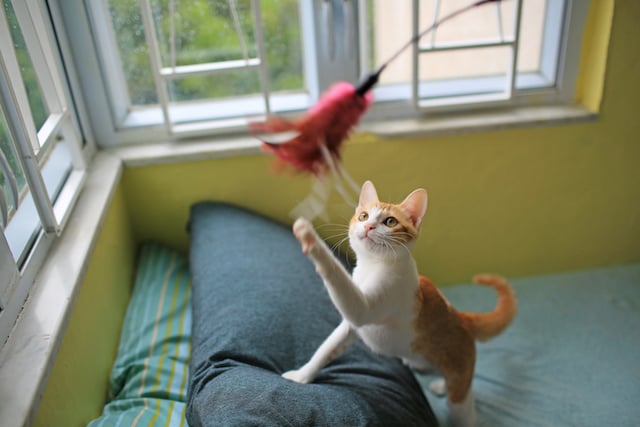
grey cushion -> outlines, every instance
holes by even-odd
[[[247,426],[254,425],[323,426],[424,426],[437,424],[430,407],[412,373],[397,360],[374,355],[359,341],[321,371],[314,384],[302,385],[281,378],[282,372],[301,366],[341,320],[312,265],[302,253],[289,228],[252,212],[222,203],[204,202],[192,206],[190,224],[191,242],[190,253],[193,293],[193,329],[187,416],[190,426]]]

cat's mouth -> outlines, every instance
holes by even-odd
[[[385,242],[385,238],[378,233],[374,230],[359,230],[352,235],[362,247],[370,251],[374,251],[376,252],[381,250],[388,246]]]
[[[358,236],[360,241],[364,242],[365,244],[374,245],[378,245],[382,242],[381,241],[380,237],[375,233],[369,230],[370,231],[365,231]]]

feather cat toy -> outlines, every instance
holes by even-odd
[[[371,90],[377,83],[383,71],[406,49],[442,24],[474,8],[490,3],[496,3],[502,0],[480,0],[447,15],[410,39],[376,70],[365,77],[361,83],[356,87],[346,82],[335,83],[328,91],[323,94],[317,104],[309,109],[306,115],[291,121],[278,116],[273,116],[262,122],[255,121],[248,124],[250,132],[263,142],[263,149],[275,155],[280,163],[292,166],[296,171],[310,173],[316,177],[315,193],[297,207],[293,212],[306,213],[305,217],[312,219],[323,212],[323,205],[328,197],[328,190],[321,184],[329,171],[337,190],[350,205],[356,204],[341,182],[345,181],[357,195],[358,187],[341,164],[341,153],[344,142],[374,100]]]
[[[373,184],[368,181],[362,186],[357,209],[350,222],[348,234],[350,245],[356,255],[356,264],[351,276],[316,233],[310,222],[300,217],[293,225],[294,234],[321,277],[332,301],[344,319],[319,347],[308,362],[298,369],[284,373],[282,377],[301,383],[311,383],[320,370],[334,359],[359,337],[373,352],[399,358],[407,365],[417,371],[436,370],[444,376],[444,383],[436,382],[439,392],[446,394],[452,420],[456,426],[475,426],[475,405],[471,387],[476,359],[475,340],[484,341],[497,335],[509,325],[516,313],[516,297],[510,285],[501,277],[490,275],[479,275],[474,278],[475,283],[493,287],[499,297],[494,311],[486,313],[469,313],[456,311],[435,286],[426,277],[419,275],[411,251],[427,208],[427,192],[423,189],[414,190],[400,205],[380,202]]]

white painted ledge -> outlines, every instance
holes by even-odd
[[[473,112],[439,114],[435,113],[424,118],[380,121],[361,125],[360,130],[371,133],[382,138],[413,138],[452,134],[457,134],[500,130],[504,129],[556,125],[590,121],[596,119],[597,114],[581,106],[531,106]]]
[[[130,146],[107,150],[121,159],[125,167],[133,167],[164,163],[168,163],[216,158],[230,157],[240,155],[253,155],[262,153],[261,142],[254,137],[233,137],[218,137],[213,140],[166,142]]]
[[[466,112],[428,115],[424,117],[412,119],[404,119],[366,120],[357,128],[357,132],[373,135],[382,139],[417,138],[427,138],[432,136],[481,132],[513,128],[556,125],[590,121],[595,120],[598,115],[580,106],[533,106],[491,110],[472,113]],[[134,167],[155,164],[208,159],[262,153],[260,141],[248,135],[242,136],[218,136],[213,139],[186,140],[134,145],[108,150],[121,159],[126,167]]]
[[[7,427],[31,425],[59,349],[78,290],[82,282],[107,210],[122,171],[121,160],[109,154],[99,153],[92,161],[84,188],[80,195],[69,222],[62,235],[52,246],[42,267],[35,280],[23,309],[9,338],[0,351],[0,425]]]

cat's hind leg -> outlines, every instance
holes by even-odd
[[[465,370],[453,371],[448,369],[443,372],[446,382],[446,386],[447,402],[451,418],[455,427],[476,427],[476,419],[475,402],[472,390],[473,366],[471,365]]]
[[[342,321],[338,327],[332,332],[318,348],[309,361],[299,369],[286,372],[281,376],[289,380],[304,384],[313,382],[320,370],[332,361],[344,351],[357,337],[357,335],[346,321]]]
[[[455,427],[476,427],[476,420],[475,401],[473,393],[471,389],[469,389],[468,393],[462,400],[455,402],[449,398],[447,402],[452,422]]]
[[[438,396],[441,397],[445,396],[447,392],[446,383],[446,382],[443,377],[432,381],[428,386],[431,391]]]

